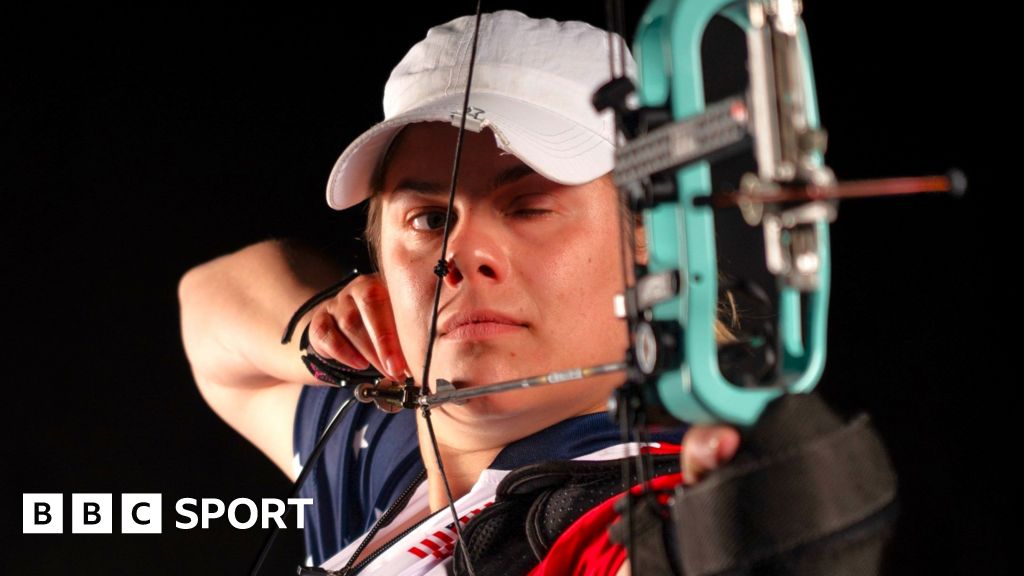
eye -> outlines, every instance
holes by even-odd
[[[551,214],[553,210],[552,200],[549,194],[539,193],[528,193],[517,197],[512,203],[506,213],[513,218],[520,219],[529,219],[542,217]]]
[[[533,208],[529,208],[527,209],[520,209],[511,213],[514,218],[525,219],[533,218],[543,216],[552,212],[549,210]]]
[[[446,212],[441,210],[431,210],[419,214],[413,217],[409,221],[411,226],[414,230],[421,231],[434,231],[443,229],[445,221]],[[452,221],[455,222],[455,216],[453,213]]]

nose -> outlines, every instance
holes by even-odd
[[[508,256],[499,237],[500,233],[497,225],[491,225],[468,216],[457,223],[449,238],[447,260],[449,270],[444,282],[450,287],[455,288],[466,282],[496,283],[504,280],[508,271]]]

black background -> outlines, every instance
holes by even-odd
[[[0,572],[52,573],[238,574],[246,571],[264,536],[259,530],[176,530],[172,503],[183,497],[252,498],[283,497],[290,486],[275,468],[208,410],[194,387],[180,341],[176,289],[181,274],[194,265],[267,237],[299,237],[351,257],[361,257],[359,217],[332,212],[323,202],[327,174],[343,147],[381,116],[380,95],[389,70],[428,27],[472,10],[472,5],[416,8],[365,4],[359,11],[338,2],[331,8],[237,6],[190,12],[183,6],[135,11],[94,6],[4,16],[0,109],[4,331],[3,553]],[[1001,521],[1007,516],[1008,482],[997,463],[1009,428],[1009,403],[992,398],[1005,383],[985,371],[982,342],[995,340],[988,321],[1003,314],[990,275],[991,243],[982,228],[983,209],[1001,173],[983,162],[987,153],[974,111],[982,103],[979,33],[970,14],[892,9],[870,11],[812,1],[805,8],[823,125],[830,131],[828,162],[840,179],[935,174],[957,165],[970,177],[971,189],[964,200],[933,195],[845,202],[832,229],[833,283],[827,371],[819,387],[836,406],[869,411],[883,434],[901,478],[904,509],[893,563],[900,573],[994,573],[1008,571]],[[21,494],[30,492],[77,493],[160,492],[165,500],[163,535],[20,535]],[[736,34],[717,24],[706,42],[708,91],[720,95],[742,85],[743,49]],[[532,15],[604,23],[603,3],[502,2],[484,8],[518,7]],[[297,531],[280,542],[265,573],[291,573],[302,555]],[[641,14],[639,5],[626,10],[630,31]]]

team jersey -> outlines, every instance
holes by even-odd
[[[423,470],[416,434],[415,413],[409,410],[387,415],[369,404],[356,403],[346,414],[300,494],[313,499],[313,505],[306,508],[305,536],[308,555],[307,564],[333,568],[355,549],[358,539],[371,528],[377,518],[406,490],[415,488],[413,484]],[[470,492],[455,504],[466,522],[479,510],[493,500],[494,489],[507,472],[520,466],[546,460],[568,460],[587,456],[600,459],[617,458],[623,456],[618,426],[605,414],[597,413],[572,418],[505,446]],[[351,396],[351,390],[307,385],[300,395],[296,413],[294,443],[296,470],[304,466],[318,438],[340,405]],[[398,546],[393,546],[388,551],[408,551],[410,566],[433,566],[450,555],[454,534],[450,512],[446,509],[424,521],[424,528]],[[424,482],[390,526],[401,526],[409,516],[425,513],[426,493]],[[654,437],[654,441],[679,442],[685,429],[679,428]],[[383,530],[377,537],[386,540],[395,535]],[[428,574],[416,567],[408,573]],[[418,554],[428,561],[416,563]],[[387,573],[398,573],[393,565]]]

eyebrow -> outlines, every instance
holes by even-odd
[[[431,195],[447,194],[450,190],[450,183],[444,183],[413,178],[407,178],[402,180],[392,189],[392,193],[409,192]],[[498,173],[491,181],[489,191],[493,191],[537,172],[523,162]]]

